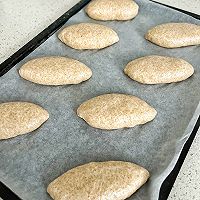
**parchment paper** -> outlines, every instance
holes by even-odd
[[[66,25],[82,22],[93,22],[106,25],[112,28],[118,33],[120,40],[117,44],[99,51],[93,50],[79,51],[66,46],[59,41],[56,33],[37,49],[0,79],[0,102],[15,101],[28,101],[38,104],[47,109],[50,115],[49,120],[34,132],[8,140],[0,141],[0,179],[24,200],[49,200],[50,198],[46,191],[48,184],[66,171],[76,166],[93,161],[120,160],[133,162],[143,166],[151,172],[151,179],[135,194],[129,199],[134,200],[153,200],[158,199],[159,190],[162,183],[174,166],[184,144],[188,138],[199,115],[200,107],[196,110],[200,95],[200,47],[196,46],[174,49],[166,49],[155,45],[145,40],[144,35],[148,29],[155,25],[167,22],[189,22],[200,24],[198,20],[154,3],[142,0],[137,2],[140,7],[139,15],[134,20],[123,22],[102,22],[93,20],[86,16],[83,10],[74,16]],[[98,95],[113,92],[136,95],[146,101],[157,110],[158,114],[155,120],[144,125],[133,128],[110,131],[100,130],[91,127],[76,115],[76,109],[83,102]],[[33,58],[50,55],[68,56],[80,60],[92,69],[93,75],[91,79],[78,85],[61,86],[55,87],[38,85],[19,78],[18,70],[21,65]],[[134,58],[153,54],[180,57],[194,65],[195,74],[187,80],[179,83],[156,85],[144,85],[136,82],[127,77],[123,72],[125,65]]]

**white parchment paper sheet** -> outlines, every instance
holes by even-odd
[[[46,191],[48,184],[57,177],[75,166],[93,161],[120,160],[133,162],[143,166],[151,172],[151,179],[135,194],[129,199],[150,200],[158,199],[159,190],[163,181],[174,166],[184,144],[188,138],[199,115],[200,107],[196,109],[199,102],[200,92],[200,47],[196,46],[174,49],[166,49],[155,45],[145,40],[144,35],[148,29],[158,24],[169,22],[189,22],[200,24],[198,20],[154,3],[147,1],[137,0],[140,7],[139,15],[134,20],[123,22],[102,22],[93,20],[86,16],[83,10],[71,18],[66,25],[82,22],[93,22],[106,25],[112,28],[118,33],[120,40],[117,44],[99,51],[93,50],[79,51],[66,46],[59,41],[56,33],[37,49],[0,79],[0,102],[15,101],[28,101],[38,104],[47,109],[50,115],[49,120],[34,132],[8,140],[0,141],[0,179],[23,199],[39,200],[46,200],[50,198]],[[145,100],[158,111],[157,117],[150,123],[132,128],[111,131],[99,130],[91,127],[76,115],[76,109],[82,102],[98,95],[113,92],[135,95]],[[20,66],[32,58],[51,55],[67,56],[80,60],[92,69],[93,75],[91,79],[78,85],[60,86],[56,87],[36,85],[19,77],[18,70]],[[180,57],[194,65],[195,73],[192,77],[185,81],[178,83],[155,85],[144,85],[136,82],[127,77],[123,72],[125,65],[134,58],[153,54]]]

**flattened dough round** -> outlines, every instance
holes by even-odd
[[[138,13],[139,6],[132,0],[94,0],[90,2],[86,8],[86,12],[89,16],[90,17],[96,20],[129,20],[134,18]]]
[[[149,176],[149,172],[142,167],[135,164],[129,162],[115,161],[108,161],[106,162],[92,162],[72,169],[68,171],[56,179],[48,186],[47,190],[51,197],[56,200],[90,200],[88,199],[95,200],[105,199],[108,200],[122,200],[127,198],[133,194],[137,190],[148,180]]]
[[[26,102],[10,102],[6,103],[1,103],[0,106],[0,139],[6,139],[18,136],[23,134],[28,133],[33,131],[42,125],[49,117],[49,115],[47,111],[41,107],[32,103]]]
[[[106,130],[117,129],[127,127],[133,127],[140,124],[144,124],[154,119],[157,113],[155,109],[147,104],[146,102],[134,96],[123,94],[104,94],[91,99],[81,104],[77,110],[77,115],[85,120],[90,126],[101,129],[108,129]]]
[[[162,47],[169,48],[174,48],[188,46],[195,45],[199,45],[200,43],[200,26],[198,25],[187,23],[165,23],[167,24],[162,24],[155,27],[151,29],[146,33],[145,38],[153,43],[154,43]]]
[[[21,77],[32,82],[44,85],[58,85],[73,84],[77,84],[88,79],[92,76],[92,71],[85,65],[77,60],[76,60],[69,58],[63,57],[54,56],[50,57],[43,57],[34,59],[29,61],[20,68],[19,73]]]
[[[109,46],[119,41],[119,38],[116,32],[110,28],[109,27],[98,24],[90,23],[79,23],[81,24],[77,24],[69,26],[64,29],[60,32],[58,36],[61,41],[72,48],[77,49],[101,49]]]
[[[132,79],[141,83],[148,84],[170,83],[182,81],[190,77],[194,72],[193,66],[184,60],[179,58],[170,57],[153,55],[151,56],[147,56],[136,59],[128,63],[124,70],[125,74],[126,74]]]

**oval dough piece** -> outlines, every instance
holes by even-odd
[[[99,24],[89,23],[79,23],[81,24],[77,24],[69,26],[62,30],[58,36],[61,41],[72,48],[77,49],[101,49],[109,46],[119,41],[119,38],[116,32],[110,28]]]
[[[40,57],[42,58],[37,58],[29,61],[20,68],[19,73],[21,77],[32,82],[45,85],[58,85],[73,84],[77,84],[88,79],[92,76],[92,71],[87,66],[80,62],[76,60],[68,58],[62,57]]]
[[[89,100],[85,102],[80,105],[77,111],[78,116],[84,119],[90,126],[101,129],[117,129],[127,127],[133,127],[137,125],[146,123],[154,119],[157,113],[155,109],[150,106],[144,101],[134,96],[122,94],[107,94],[98,96]]]
[[[149,172],[142,167],[132,163],[119,161],[109,161],[105,162],[94,162],[79,166],[68,171],[59,177],[49,184],[47,190],[51,197],[56,200],[100,200],[122,200],[127,198],[133,194],[137,190],[148,180],[149,176]]]
[[[187,46],[194,45],[199,45],[200,43],[200,26],[194,24],[184,23],[165,23],[167,24],[162,24],[155,27],[151,29],[146,33],[145,38],[153,43],[154,43],[162,47],[169,48],[174,48]]]
[[[0,106],[0,139],[6,139],[18,136],[23,134],[28,133],[33,131],[42,125],[49,117],[49,115],[47,111],[41,107],[32,103],[24,102],[10,102],[6,103],[1,103]]]
[[[129,20],[134,18],[138,13],[139,6],[132,0],[94,0],[90,2],[86,8],[86,12],[89,16],[90,17],[96,20]]]
[[[193,66],[184,60],[179,58],[151,55],[153,56],[147,56],[136,59],[128,63],[124,70],[125,74],[126,74],[132,79],[141,83],[148,84],[170,83],[174,82],[178,82],[186,79],[190,77],[194,72]]]

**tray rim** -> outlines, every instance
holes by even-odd
[[[67,22],[71,17],[77,13],[87,5],[91,0],[81,0],[51,24],[22,47],[7,59],[0,64],[0,77],[7,73],[11,69],[18,63],[26,57],[49,38]],[[163,182],[160,189],[159,196],[159,200],[167,200],[167,199],[176,180],[180,170],[190,148],[198,130],[200,126],[200,114],[191,133],[191,134],[184,145],[175,166],[170,173]],[[10,199],[17,200],[22,200],[13,190],[6,185],[0,181],[0,197],[4,200]],[[200,15],[168,5],[152,0],[148,0],[161,5],[177,11],[181,12],[199,20],[200,20]]]

